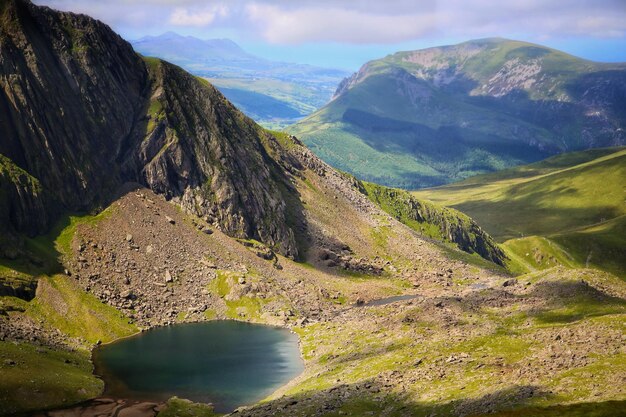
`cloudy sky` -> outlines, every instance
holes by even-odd
[[[146,35],[156,35],[168,31],[205,38],[227,37],[233,39],[250,52],[267,58],[354,70],[366,61],[397,51],[454,43],[471,39],[496,36],[535,42],[558,48],[585,58],[603,61],[626,61],[626,0],[345,0],[33,0],[38,4],[44,4],[58,9],[85,13],[104,21],[127,39],[136,39]]]

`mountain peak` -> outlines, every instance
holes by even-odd
[[[173,39],[184,38],[184,36],[172,31],[168,31],[154,37],[152,38],[159,39]]]
[[[305,120],[291,127],[290,131],[323,151],[320,155],[362,178],[390,185],[411,188],[430,186],[465,178],[478,173],[538,160],[560,152],[596,147],[621,145],[625,143],[624,92],[626,88],[626,64],[591,62],[542,45],[501,38],[486,38],[450,45],[397,53],[367,63],[355,74],[340,84],[332,101]],[[362,147],[352,153],[364,155],[362,160],[342,158],[337,144],[326,139],[344,137]],[[390,159],[384,170],[370,162]],[[392,144],[405,152],[384,150]]]
[[[263,147],[273,138],[230,104],[213,86],[194,77],[175,66],[155,59],[142,60],[127,43],[104,24],[85,16],[30,5],[17,13],[21,24],[9,26],[8,36],[0,36],[0,62],[10,63],[10,76],[0,77],[0,153],[7,159],[1,165],[20,168],[34,179],[27,181],[20,176],[0,180],[0,189],[9,191],[9,210],[0,207],[0,225],[13,225],[17,232],[43,233],[51,224],[40,219],[52,219],[61,211],[82,211],[108,204],[105,196],[113,196],[125,182],[139,183],[180,203],[182,207],[206,219],[230,235],[262,241],[286,256],[296,257],[298,253],[291,222],[295,217],[294,207],[286,207],[285,200],[292,189],[286,175]],[[28,45],[32,53],[24,54],[24,45]]]

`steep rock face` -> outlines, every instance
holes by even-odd
[[[260,239],[285,255],[296,257],[298,252],[291,228],[294,208],[285,203],[293,189],[284,170],[270,157],[264,146],[275,139],[238,111],[214,88],[170,64],[138,56],[127,43],[105,25],[86,16],[62,13],[21,0],[8,0],[1,4],[0,48],[0,153],[39,183],[37,189],[3,180],[3,189],[21,185],[9,195],[20,195],[21,204],[5,203],[0,221],[21,232],[32,234],[44,232],[49,225],[52,212],[85,210],[107,203],[124,182],[139,182],[177,201],[185,208],[206,218],[232,236]],[[41,215],[40,192],[54,197]]]
[[[151,117],[146,138],[139,146],[140,181],[155,191],[177,199],[185,208],[213,223],[219,224],[226,233],[238,237],[252,237],[270,244],[286,255],[295,257],[298,253],[293,235],[286,220],[287,207],[281,189],[289,186],[282,168],[269,156],[261,142],[275,139],[237,110],[211,84],[200,82],[176,66],[161,61],[153,63],[150,72],[152,83],[151,108],[157,109]]]
[[[148,84],[145,66],[129,45],[103,24],[87,17],[68,13],[59,13],[32,5],[28,2],[11,0],[4,4],[0,29],[0,127],[1,137],[0,152],[41,182],[45,189],[54,190],[55,196],[63,206],[74,209],[86,209],[120,182],[116,159],[135,123],[135,119],[143,104],[143,92]]]

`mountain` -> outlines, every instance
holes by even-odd
[[[158,36],[149,36],[131,42],[135,50],[145,56],[158,57],[181,66],[195,75],[206,78],[219,88],[223,94],[247,115],[263,125],[272,128],[281,128],[298,120],[318,109],[329,101],[337,85],[348,73],[341,70],[322,68],[306,65],[271,61],[249,54],[230,39],[215,39],[203,40],[190,36],[182,36],[172,32],[168,32]]]
[[[4,36],[1,54],[5,76],[1,82],[0,108],[2,112],[0,153],[4,156],[4,164],[21,168],[27,175],[2,176],[8,183],[9,209],[3,218],[3,226],[14,225],[15,231],[33,234],[48,231],[51,217],[61,212],[85,210],[110,203],[116,189],[125,182],[138,182],[181,203],[186,208],[233,235],[264,241],[286,255],[297,256],[298,252],[294,238],[295,218],[291,218],[282,195],[293,191],[288,179],[263,146],[276,140],[239,112],[212,86],[163,61],[141,59],[127,43],[100,22],[70,14],[48,14],[30,6],[22,6],[13,11],[15,18],[30,21]]]
[[[570,267],[591,266],[608,271],[626,279],[626,207],[624,200],[626,177],[626,147],[597,149],[559,155],[538,163],[475,177],[461,182],[434,189],[428,189],[413,193],[417,198],[427,199],[453,207],[473,217],[500,242],[522,269],[531,271],[548,268],[558,263]]]
[[[341,82],[331,103],[289,129],[327,162],[364,180],[411,189],[442,184],[463,179],[477,174],[540,160],[558,153],[598,147],[623,145],[626,141],[626,64],[599,63],[588,61],[539,45],[503,39],[484,39],[448,46],[398,53],[365,64],[357,73]]]
[[[119,190],[129,183],[139,184],[179,204],[184,209],[233,237],[258,240],[284,256],[301,259],[307,246],[296,240],[307,234],[307,224],[293,176],[309,164],[320,170],[327,170],[304,148],[295,154],[287,150],[302,148],[296,138],[268,132],[238,111],[207,81],[192,76],[176,66],[154,58],[142,58],[121,38],[100,22],[70,13],[54,13],[17,0],[5,6],[5,20],[0,57],[3,67],[0,100],[3,117],[0,121],[0,178],[2,186],[0,224],[5,236],[4,247],[13,252],[13,243],[7,236],[25,234],[32,237],[48,232],[58,217],[66,213],[99,210],[114,201]],[[303,152],[311,160],[301,161]]]
[[[97,347],[156,327],[226,319],[284,327],[297,333],[304,372],[262,402],[237,409],[230,416],[335,415],[529,415],[617,415],[624,407],[622,384],[615,383],[623,374],[622,324],[626,313],[626,288],[619,278],[595,269],[549,269],[515,277],[505,270],[506,255],[486,232],[463,213],[415,198],[407,192],[363,182],[329,167],[293,136],[264,130],[235,108],[211,84],[161,60],[141,57],[107,26],[84,15],[58,12],[23,0],[0,1],[0,241],[0,415],[34,415],[129,416],[215,415],[211,406],[174,398],[101,398],[105,382],[93,372],[92,351]],[[201,343],[190,333],[186,345]]]
[[[134,48],[145,56],[157,56],[165,60],[177,63],[182,66],[190,66],[202,64],[220,63],[224,65],[243,66],[247,63],[251,65],[264,61],[247,53],[234,42],[228,39],[218,39],[202,40],[192,36],[182,36],[174,32],[167,32],[158,36],[147,36],[131,42]]]

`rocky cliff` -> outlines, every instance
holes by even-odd
[[[186,209],[205,218],[231,235],[261,240],[288,256],[298,255],[284,194],[294,192],[283,169],[269,156],[264,147],[274,139],[238,111],[214,88],[172,65],[140,57],[129,44],[102,23],[85,16],[59,12],[21,0],[7,0],[1,5],[0,46],[0,152],[10,163],[24,172],[36,187],[26,184],[19,178],[3,175],[2,191],[20,195],[1,211],[0,224],[10,224],[14,230],[31,234],[45,232],[56,212],[86,210],[106,204],[124,182],[138,182],[171,199],[176,199]],[[45,209],[37,202],[41,194],[52,196]]]

